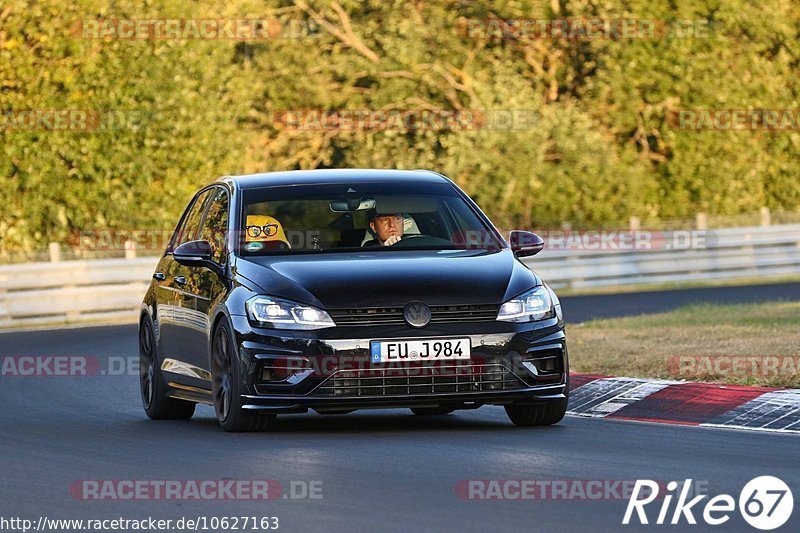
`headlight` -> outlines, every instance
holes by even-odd
[[[539,286],[519,296],[504,303],[501,307],[496,320],[514,322],[529,322],[553,317],[552,302],[549,293],[544,286]]]
[[[263,326],[281,329],[311,330],[337,326],[326,311],[310,306],[287,300],[264,296],[256,296],[247,301],[246,305],[249,318]]]

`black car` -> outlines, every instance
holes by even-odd
[[[367,170],[312,170],[225,177],[199,191],[189,203],[158,266],[142,304],[140,326],[141,390],[146,415],[155,419],[184,419],[193,416],[196,403],[213,404],[221,427],[229,431],[269,429],[279,413],[315,412],[337,414],[370,408],[410,408],[416,415],[435,415],[487,405],[502,405],[514,425],[550,425],[564,418],[568,392],[568,358],[561,307],[555,293],[519,259],[540,252],[544,241],[533,233],[513,230],[507,243],[474,202],[448,178],[431,171]]]

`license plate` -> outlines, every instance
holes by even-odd
[[[471,359],[471,344],[469,338],[451,338],[444,339],[405,340],[401,341],[371,341],[371,362],[376,363],[400,361],[456,360]]]

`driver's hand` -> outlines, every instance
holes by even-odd
[[[394,235],[393,235],[384,241],[383,245],[386,246],[390,246],[400,241],[402,237]]]

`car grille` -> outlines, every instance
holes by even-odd
[[[339,397],[360,397],[409,396],[431,394],[513,390],[528,386],[504,365],[497,363],[488,363],[474,364],[468,363],[406,368],[385,368],[342,370],[337,371],[312,392],[312,396]]]
[[[337,325],[371,325],[396,325],[405,324],[404,315],[404,309],[400,307],[392,308],[369,308],[335,309],[329,310],[330,316]],[[463,305],[461,306],[431,306],[431,323],[475,322],[495,320],[500,307],[496,305]]]

